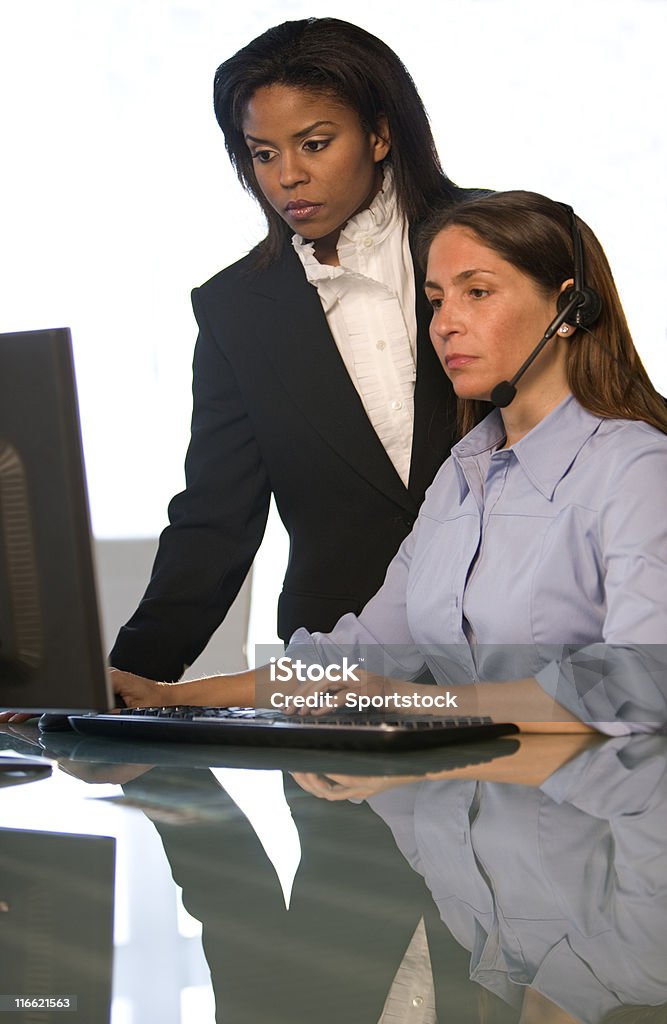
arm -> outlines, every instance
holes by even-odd
[[[293,773],[293,778],[301,787],[315,796],[330,801],[338,801],[348,799],[363,800],[386,790],[427,780],[473,780],[536,787],[541,785],[566,764],[587,750],[596,748],[601,742],[598,736],[577,734],[542,737],[521,735],[518,739],[518,749],[509,755],[500,751],[498,757],[488,762],[412,776],[358,777],[332,773]]]
[[[162,534],[151,580],[139,608],[121,631],[109,658],[114,666],[160,680],[176,680],[197,657],[225,615],[241,587],[262,538],[269,507],[270,487],[246,407],[247,403],[207,321],[204,301],[194,292],[193,302],[200,329],[194,357],[192,434],[185,465],[186,489],[173,499],[169,507],[170,525]]]
[[[611,461],[605,496],[599,512],[599,537],[604,569],[605,614],[601,642],[578,648],[562,647],[561,656],[536,675],[541,688],[579,718],[599,725],[604,732],[658,731],[667,724],[667,518],[667,445],[664,437],[643,424],[631,427],[643,437],[643,441]]]
[[[395,675],[400,679],[419,674],[424,664],[423,657],[412,641],[407,620],[404,595],[414,536],[407,537],[390,566],[383,587],[364,609],[363,618],[350,614],[343,617],[336,626],[335,635],[311,634],[304,630],[297,631],[287,652],[294,659],[302,659],[309,663],[336,661],[336,651],[353,652],[355,642],[369,652],[377,652],[378,666],[387,667],[383,649],[374,632],[389,621],[396,644],[400,644],[400,658],[390,658]],[[140,675],[123,671],[112,671],[113,690],[130,707],[189,705],[198,706],[271,706],[271,694],[282,692],[281,685],[270,680],[268,667],[255,671],[206,677],[172,685],[172,678],[161,673],[162,682]],[[309,687],[299,687],[302,694],[310,692]],[[297,687],[291,686],[284,691],[294,693]]]
[[[114,692],[128,708],[185,706],[232,707],[246,707],[255,705],[255,673],[251,671],[236,673],[225,676],[204,677],[183,682],[160,682],[131,673],[112,669],[110,675]]]
[[[192,706],[225,707],[271,707],[270,697],[273,692],[280,692],[280,687],[270,681],[268,665],[257,669],[215,676],[203,677],[182,682],[160,682],[134,674],[112,669],[110,675],[114,692],[131,708],[150,707]]]

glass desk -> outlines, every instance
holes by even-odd
[[[505,738],[454,763],[451,751],[378,758],[372,756],[115,743],[53,733],[42,738],[29,726],[0,726],[0,754],[36,752],[43,743],[54,764],[50,778],[0,788],[0,1023],[44,1021],[126,1024],[335,1024],[424,1024],[485,1021],[559,1024],[620,1020],[667,1021],[667,911],[667,739],[648,736],[601,741],[583,736]],[[70,1000],[70,1007],[47,1006],[48,997]],[[16,1008],[10,1001],[35,999],[38,1004]],[[654,1007],[641,1017],[627,1005]]]

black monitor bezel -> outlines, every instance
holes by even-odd
[[[37,666],[25,664],[17,655],[11,640],[5,644],[6,657],[0,682],[0,707],[23,712],[42,711],[66,713],[109,709],[113,704],[103,655],[88,500],[70,330],[66,328],[0,334],[0,438],[18,452],[25,476],[34,548],[39,607],[42,619],[43,650]]]

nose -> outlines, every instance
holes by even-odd
[[[431,340],[443,342],[453,335],[463,332],[463,324],[458,303],[452,298],[442,298],[434,309],[430,326]]]
[[[282,152],[280,160],[280,183],[282,187],[289,189],[293,188],[308,181],[308,174],[303,161],[300,158],[298,153]]]

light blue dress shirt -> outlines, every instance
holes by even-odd
[[[667,721],[667,436],[643,422],[597,418],[569,396],[513,447],[503,449],[504,428],[499,411],[494,411],[455,446],[428,491],[415,526],[389,566],[383,586],[358,615],[343,615],[330,635],[296,631],[286,653],[326,664],[348,655],[365,667],[393,678],[414,679],[428,665],[437,682],[450,688],[477,681],[499,681],[535,676],[543,688],[578,717],[610,733],[662,729]]]

